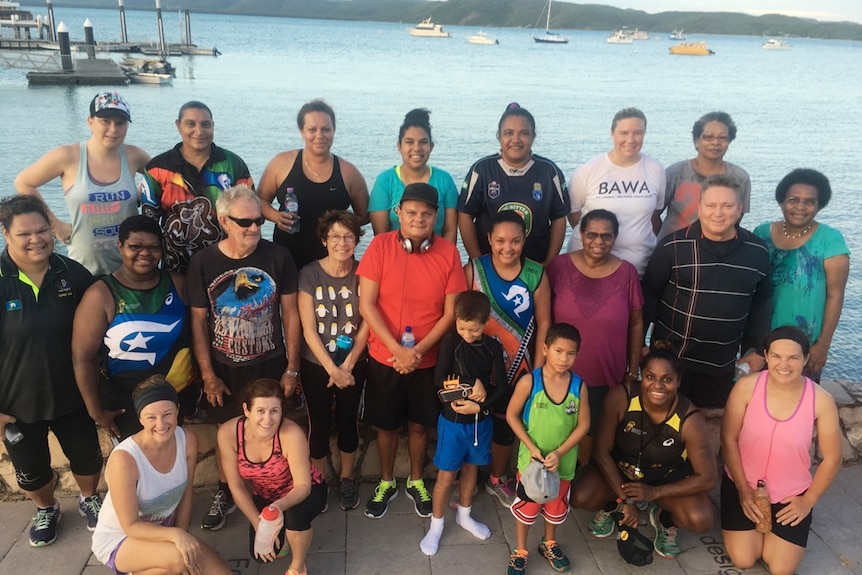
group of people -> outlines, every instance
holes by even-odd
[[[678,527],[702,533],[714,523],[708,493],[719,477],[700,407],[724,407],[721,521],[728,553],[740,568],[763,558],[773,574],[792,573],[803,557],[812,507],[836,474],[841,458],[837,409],[817,383],[842,309],[850,253],[840,233],[815,219],[832,195],[827,177],[813,169],[794,169],[778,184],[775,195],[784,218],[748,231],[739,224],[750,203],[750,182],[745,171],[723,159],[737,128],[727,113],[712,112],[696,120],[691,133],[697,156],[665,168],[641,152],[648,121],[640,109],[624,108],[611,121],[612,149],[577,168],[568,187],[558,166],[531,151],[537,130],[532,114],[513,103],[498,123],[499,152],[473,163],[459,193],[450,174],[428,163],[434,144],[427,110],[408,112],[396,141],[403,163],[380,173],[370,193],[359,169],[332,153],[336,113],[321,99],[304,104],[296,117],[304,148],[280,153],[268,163],[256,187],[241,157],[214,144],[213,113],[200,101],[184,103],[175,122],[182,141],[156,158],[124,142],[132,111],[120,94],[104,91],[90,102],[88,141],[54,149],[20,173],[15,183],[19,195],[0,201],[0,219],[7,248],[0,258],[0,339],[0,426],[18,425],[24,440],[6,445],[21,488],[38,507],[29,536],[34,547],[54,542],[60,515],[46,439],[49,428],[57,436],[80,488],[79,509],[93,533],[93,553],[116,572],[228,573],[219,556],[188,532],[197,439],[181,423],[201,411],[218,424],[218,487],[200,527],[217,531],[237,507],[250,522],[250,555],[267,562],[291,553],[288,575],[304,575],[314,517],[325,510],[330,475],[337,474],[339,506],[346,511],[360,506],[355,474],[359,419],[375,429],[382,477],[365,506],[365,516],[379,520],[399,492],[394,470],[400,431],[406,428],[410,469],[404,488],[418,515],[432,519],[419,548],[430,556],[438,551],[447,504],[455,508],[457,524],[481,540],[491,531],[470,514],[481,466],[489,466],[484,489],[513,512],[518,530],[507,573],[525,573],[528,529],[542,514],[545,531],[538,552],[559,572],[571,567],[554,534],[572,507],[595,511],[589,532],[607,538],[619,523],[637,528],[637,503],[647,503],[658,555],[676,557]],[[529,497],[520,476],[533,461],[559,475],[560,489],[549,501]],[[72,224],[50,212],[37,188],[59,177]],[[753,499],[758,480],[766,483],[773,506],[773,532],[763,535],[754,529],[762,515]],[[283,516],[281,532],[266,552],[254,544],[269,505]],[[119,440],[104,470],[109,492],[103,503],[97,489],[102,467],[96,423]],[[300,392],[307,402],[309,430],[285,418],[285,402]],[[431,430],[438,429],[433,493],[423,481]],[[823,459],[812,479],[808,453],[815,428]],[[375,235],[358,262],[355,250],[369,220]],[[69,245],[69,258],[54,253],[54,236]],[[272,243],[260,237],[265,221],[276,224]],[[508,467],[516,437],[520,444],[514,476]],[[568,222],[574,228],[567,252],[560,255]],[[334,422],[339,456],[328,459]],[[454,242],[459,234],[468,255],[466,266]]]

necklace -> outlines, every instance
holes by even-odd
[[[316,180],[320,180],[323,179],[321,175],[311,167],[307,160],[308,159],[303,155],[303,162],[306,168],[309,170]],[[331,154],[324,165],[330,164],[329,163],[332,159]]]
[[[641,467],[642,457],[644,449],[652,443],[658,436],[655,426],[648,416],[647,419],[654,432],[648,441],[644,442],[644,435],[646,434],[644,413],[646,411],[643,405],[642,389],[640,395],[641,408],[640,417],[640,427],[641,431],[640,440],[640,446],[636,464],[633,471],[636,480],[641,480],[645,477],[645,473]],[[671,414],[678,403],[678,395],[671,403],[665,416],[661,423],[665,423],[669,419]]]
[[[802,231],[795,234],[788,234],[786,227],[786,220],[782,224],[782,232],[785,238],[792,240],[800,238],[807,234],[813,225],[813,221],[810,223]]]

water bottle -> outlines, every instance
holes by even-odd
[[[283,524],[283,515],[280,509],[270,505],[262,510],[260,516],[260,522],[254,540],[254,551],[257,556],[266,556],[274,551],[276,541]]]
[[[764,480],[757,480],[757,488],[754,493],[754,501],[756,506],[763,516],[756,524],[756,530],[761,533],[768,533],[772,531],[772,514],[771,505],[768,492],[766,488]]]
[[[283,207],[284,212],[292,214],[296,217],[288,233],[295,234],[300,231],[300,223],[298,214],[299,206],[298,199],[293,188],[289,186],[286,190]]]
[[[340,335],[336,340],[336,347],[334,357],[334,362],[338,367],[342,364],[351,350],[353,345],[353,338],[347,335]]]
[[[24,437],[18,426],[13,423],[7,423],[5,427],[5,438],[6,442],[10,445],[14,445],[20,442]]]
[[[736,381],[743,377],[747,375],[751,372],[751,367],[749,363],[737,360],[734,371],[734,381]],[[754,348],[750,348],[744,353],[739,357],[746,357],[750,354],[754,352]]]
[[[404,330],[401,336],[400,345],[406,347],[415,347],[416,339],[411,326],[407,325]]]

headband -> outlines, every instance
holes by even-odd
[[[170,401],[178,405],[179,401],[178,396],[174,388],[168,383],[154,386],[146,389],[138,394],[133,399],[136,412],[139,418],[143,409],[148,405],[154,402],[164,400]]]

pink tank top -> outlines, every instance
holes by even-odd
[[[293,489],[293,479],[287,458],[283,453],[280,442],[280,427],[274,436],[271,455],[265,462],[253,462],[248,459],[244,451],[244,429],[245,417],[240,417],[237,422],[237,445],[238,469],[241,477],[249,482],[255,495],[271,503],[287,495]],[[311,466],[312,484],[323,483],[323,477],[313,464]]]
[[[788,497],[800,494],[807,490],[812,481],[810,470],[811,464],[810,455],[815,419],[815,391],[814,382],[806,377],[802,396],[792,415],[783,420],[776,419],[769,414],[767,406],[767,371],[763,371],[758,378],[750,401],[747,407],[738,441],[745,476],[751,488],[755,488],[758,479],[764,479],[772,503],[777,503]]]

